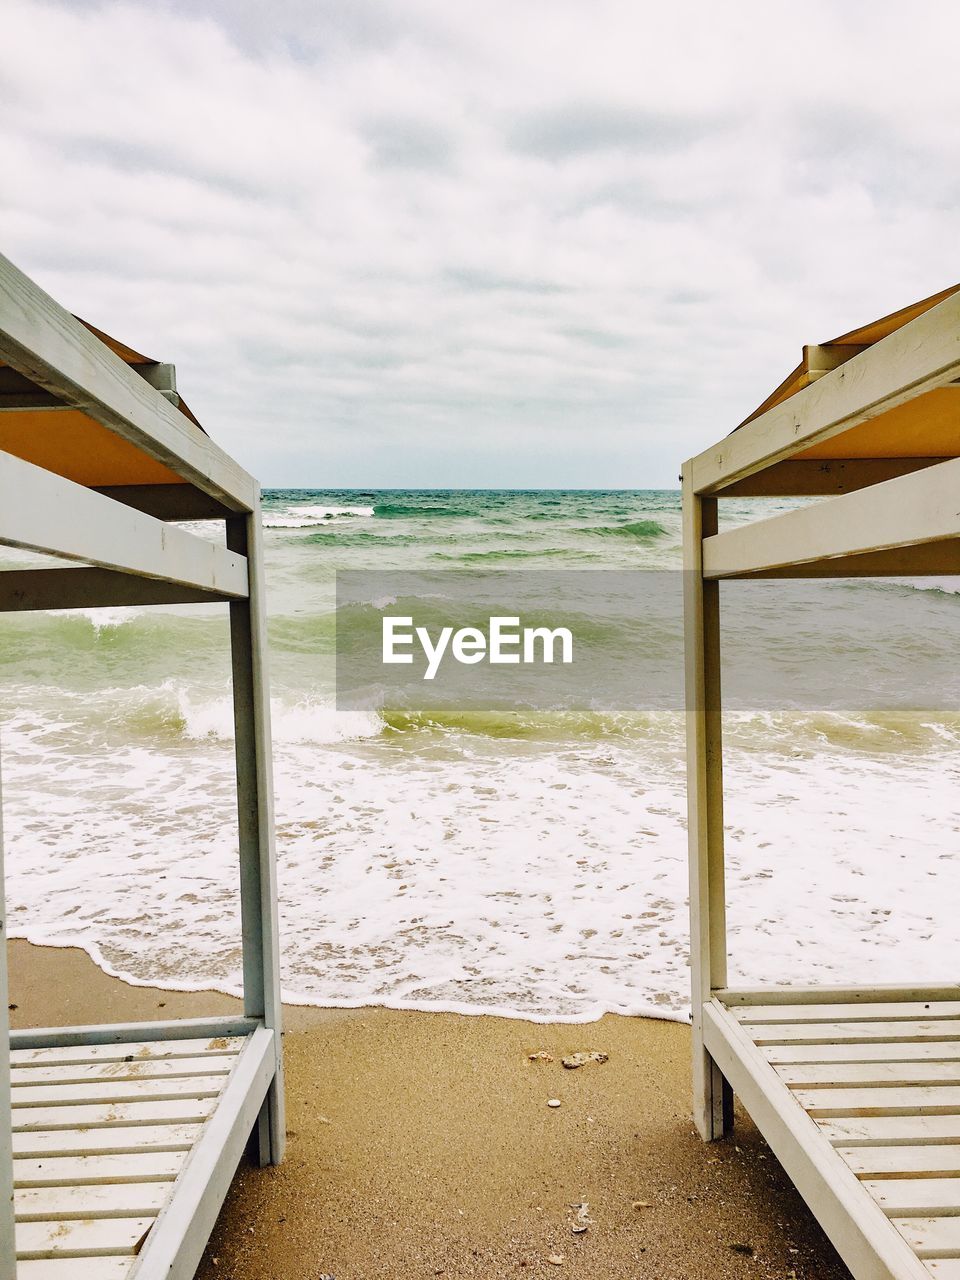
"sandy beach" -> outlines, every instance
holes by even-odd
[[[766,1280],[843,1280],[848,1274],[749,1120],[739,1114],[735,1136],[708,1149],[697,1139],[688,1115],[688,1030],[676,1023],[608,1016],[594,1024],[543,1026],[505,1019],[367,1009],[353,1011],[289,1008],[285,1038],[289,1140],[285,1164],[262,1174],[242,1163],[198,1273],[199,1280],[278,1280],[279,1276],[370,1280],[374,1277],[484,1277],[550,1275],[578,1280],[697,1280],[742,1276]],[[197,1016],[233,1010],[237,1002],[216,993],[183,994],[126,985],[103,974],[82,952],[11,944],[11,1022],[14,1027]],[[582,1048],[610,1055],[608,1062],[565,1071],[560,1058]]]

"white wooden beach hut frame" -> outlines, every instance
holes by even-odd
[[[243,1016],[9,1032],[5,932],[0,945],[0,1277],[4,1280],[186,1280],[193,1276],[245,1145],[261,1164],[280,1163],[284,1147],[277,908],[259,488],[253,479],[205,435],[177,395],[172,367],[149,360],[68,314],[6,259],[0,258],[0,543],[81,564],[0,572],[0,610],[221,602],[229,605],[235,719],[244,1008]],[[202,539],[169,522],[197,519],[223,520],[226,545]],[[2,834],[0,830],[0,915],[2,919]]]
[[[722,1137],[732,1125],[732,1094],[738,1096],[857,1280],[960,1280],[960,986],[729,988],[725,915],[721,706],[720,584],[724,579],[960,574],[960,285],[822,346],[804,348],[804,362],[741,427],[683,467],[692,993],[695,1123],[705,1141]],[[817,495],[827,500],[739,527],[718,532],[718,502],[727,497]]]

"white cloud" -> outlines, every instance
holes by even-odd
[[[0,221],[4,251],[69,307],[142,350],[177,363],[181,387],[206,428],[268,484],[671,484],[680,460],[738,422],[796,362],[801,342],[820,340],[954,282],[960,92],[953,66],[960,12],[931,0],[913,3],[909,28],[895,3],[747,1],[736,6],[485,0],[484,5],[451,5],[438,0],[311,2],[58,5],[8,0],[0,58],[3,188]]]

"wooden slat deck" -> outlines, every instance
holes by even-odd
[[[775,988],[745,1002],[713,999],[704,1009],[712,1047],[734,1087],[752,1099],[755,1089],[771,1109],[764,1124],[764,1106],[748,1107],[830,1235],[834,1197],[849,1222],[859,1223],[860,1240],[844,1255],[854,1275],[888,1276],[893,1280],[960,1280],[960,1001],[941,990],[901,1002],[863,992],[848,1001],[778,1001]]]
[[[134,1280],[155,1222],[172,1198],[179,1177],[216,1110],[218,1099],[240,1059],[248,1036],[238,1035],[179,1040],[136,1041],[11,1050],[11,1073],[17,1266],[16,1280]]]

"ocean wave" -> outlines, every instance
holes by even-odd
[[[443,505],[424,506],[418,503],[384,502],[375,504],[372,512],[376,517],[383,518],[469,518],[480,515],[477,510]]]
[[[585,553],[575,548],[532,548],[528,549],[494,549],[483,551],[466,551],[452,554],[437,552],[431,558],[440,560],[467,563],[493,563],[497,562],[558,557],[581,560],[585,559]]]
[[[642,540],[653,539],[664,535],[668,532],[659,522],[651,520],[640,520],[621,525],[609,526],[593,526],[584,528],[583,532],[590,534],[607,537],[618,537]]]
[[[374,514],[374,508],[370,506],[355,507],[349,506],[331,506],[307,505],[290,507],[280,512],[265,512],[262,521],[264,528],[307,528],[336,521],[360,518],[371,518]]]

